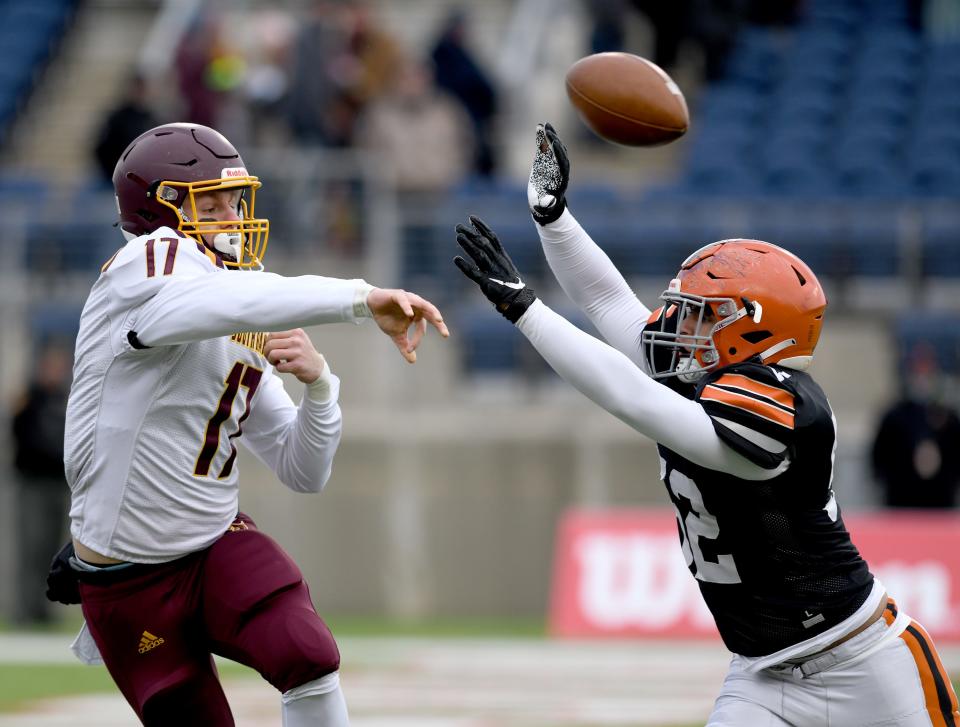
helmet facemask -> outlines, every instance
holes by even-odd
[[[708,297],[680,291],[680,280],[674,279],[660,297],[665,303],[665,313],[660,316],[659,327],[649,324],[642,334],[642,341],[651,370],[651,378],[658,379],[676,377],[683,383],[694,384],[709,371],[730,362],[724,362],[714,337],[719,332],[747,315],[752,316],[754,323],[758,323],[762,315],[762,308],[758,302],[743,300],[743,306],[738,308],[736,301],[728,297]]]
[[[261,185],[257,177],[245,175],[223,179],[206,180],[195,182],[162,181],[156,189],[156,200],[174,211],[179,221],[178,229],[218,254],[226,267],[261,270],[269,234],[269,220],[255,218],[255,201],[256,191]],[[198,209],[196,197],[201,194],[238,188],[241,192],[237,207],[238,220],[203,220]]]

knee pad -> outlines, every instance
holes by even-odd
[[[314,609],[305,584],[301,583],[296,586],[275,594],[260,604],[257,609],[242,626],[235,642],[242,651],[244,658],[240,660],[256,669],[268,681],[282,693],[335,672],[339,669],[340,657],[336,643],[329,629]]]
[[[278,667],[275,679],[269,679],[279,691],[286,692],[293,688],[337,672],[340,664],[339,650],[331,632],[314,610],[305,585],[279,595],[274,601],[279,601],[269,609],[273,613],[262,621],[266,626],[278,658]]]

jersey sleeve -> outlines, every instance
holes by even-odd
[[[116,353],[137,349],[178,345],[243,332],[271,331],[336,322],[359,321],[370,315],[365,301],[372,287],[363,280],[347,280],[310,275],[287,277],[264,271],[229,271],[199,243],[164,228],[153,236],[137,239],[128,244],[104,271],[108,278],[112,325],[111,338]]]
[[[268,367],[245,426],[242,441],[246,448],[273,471],[284,485],[296,492],[319,492],[324,488],[331,474],[333,459],[341,438],[342,416],[338,402],[340,381],[332,372],[329,398],[324,401],[315,401],[305,393],[299,406],[295,405],[286,391],[280,378]]]
[[[797,427],[796,396],[787,383],[779,379],[774,370],[768,366],[747,364],[740,366],[729,367],[707,379],[697,392],[697,398],[711,419],[718,436],[735,451],[756,464],[768,470],[784,470],[789,466]]]
[[[171,282],[202,277],[225,271],[217,266],[216,256],[202,252],[199,243],[169,228],[162,228],[152,235],[135,238],[124,247],[103,267],[101,274],[107,286],[111,325],[111,341],[116,352],[137,346],[128,340],[131,325],[141,307],[162,292]]]

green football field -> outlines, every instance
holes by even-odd
[[[344,654],[343,680],[349,706],[357,722],[414,724],[421,720],[435,724],[496,724],[510,726],[561,724],[571,727],[622,724],[624,716],[636,715],[644,727],[687,727],[703,723],[726,670],[728,655],[719,642],[623,641],[577,641],[546,638],[543,621],[458,620],[424,624],[391,622],[364,618],[328,619]],[[104,667],[87,667],[73,660],[66,647],[79,623],[69,622],[45,631],[19,632],[0,627],[0,726],[18,725],[30,715],[30,724],[47,724],[34,705],[40,699],[59,716],[56,724],[72,724],[101,727],[104,710],[112,715],[109,726],[134,723]],[[222,660],[218,664],[232,706],[252,725],[273,725],[278,718],[277,695],[253,670]],[[956,669],[960,655],[953,645],[942,650],[945,662]],[[48,699],[88,695],[59,704]]]

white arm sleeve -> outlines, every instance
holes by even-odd
[[[326,401],[317,401],[305,392],[299,407],[295,406],[279,379],[270,368],[264,384],[260,386],[240,440],[255,456],[273,471],[284,485],[297,492],[320,492],[331,475],[333,458],[340,442],[342,421],[338,401],[340,380],[330,372]]]
[[[605,340],[639,366],[646,369],[641,346],[641,334],[651,312],[635,295],[623,277],[606,254],[584,230],[567,208],[556,221],[545,226],[536,225],[547,262],[567,296],[586,314]]]
[[[248,331],[271,331],[326,323],[356,320],[364,314],[366,293],[372,288],[362,280],[344,280],[314,276],[285,277],[265,272],[226,271],[219,273],[171,280],[153,297],[141,306],[130,326],[144,346],[161,346],[185,343]]]
[[[519,320],[517,326],[554,370],[565,380],[594,402],[639,432],[698,465],[749,480],[769,479],[778,472],[761,468],[735,452],[719,438],[709,416],[699,403],[688,399],[652,379],[624,355],[574,326],[537,299]]]

